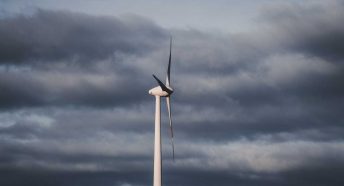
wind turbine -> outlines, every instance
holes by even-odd
[[[161,108],[160,103],[161,97],[165,97],[166,98],[166,102],[169,118],[169,122],[172,148],[173,158],[174,161],[174,151],[173,132],[171,114],[171,108],[170,97],[173,92],[173,89],[171,88],[170,79],[171,56],[172,39],[171,37],[170,40],[170,50],[169,59],[166,78],[166,85],[153,74],[154,79],[156,80],[159,86],[153,88],[149,90],[149,94],[153,96],[155,96],[156,103],[155,104],[155,126],[154,149],[154,169],[153,186],[161,186],[162,179],[161,178],[162,167],[161,154],[161,126],[160,122],[161,122],[160,116],[161,116],[160,112]]]

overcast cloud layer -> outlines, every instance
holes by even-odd
[[[256,21],[259,26],[257,30],[233,34],[224,34],[200,31],[196,29],[166,29],[147,18],[139,16],[98,16],[66,11],[55,11],[39,9],[31,15],[4,16],[0,21],[0,185],[14,186],[19,185],[33,185],[72,186],[76,185],[127,186],[144,186],[152,184],[154,98],[148,94],[147,90],[156,85],[150,74],[154,73],[163,79],[168,57],[169,37],[173,34],[172,83],[175,90],[173,101],[173,115],[175,134],[176,162],[172,162],[165,105],[163,105],[163,185],[191,186],[228,185],[250,186],[257,185],[293,185],[297,186],[318,185],[343,186],[344,160],[344,62],[344,4],[341,0],[324,3],[306,3],[302,4],[286,3],[270,4],[262,8]]]

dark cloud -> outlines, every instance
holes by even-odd
[[[114,56],[118,53],[142,54],[156,47],[156,42],[160,40],[166,36],[165,31],[151,22],[145,19],[137,17],[128,17],[125,21],[110,17],[95,17],[87,15],[68,12],[56,12],[39,10],[31,16],[20,16],[0,20],[0,40],[2,41],[0,45],[0,63],[9,63],[13,62],[20,63],[25,63],[29,61],[43,61],[76,60],[85,63],[96,60],[108,58]]]
[[[14,186],[21,185],[48,185],[52,186],[73,185],[82,185],[89,186],[101,184],[105,186],[109,186],[114,185],[123,186],[128,185],[128,183],[135,185],[148,185],[153,179],[146,179],[151,176],[145,172],[139,171],[134,171],[129,174],[126,172],[111,172],[107,171],[97,172],[70,172],[56,171],[58,172],[50,171],[43,171],[21,170],[22,171],[14,170],[0,171],[8,179],[0,180],[0,183],[4,185]],[[135,176],[135,179],[132,179],[132,176]],[[129,182],[125,182],[129,180]]]
[[[280,4],[266,7],[263,11],[262,19],[271,27],[271,37],[282,42],[295,52],[301,52],[307,55],[320,57],[328,60],[331,62],[342,62],[344,57],[342,52],[344,48],[343,42],[344,38],[344,26],[338,23],[342,20],[344,16],[343,12],[344,4],[339,1],[337,2],[332,1],[328,3],[322,3],[310,6],[302,6],[298,4]]]
[[[141,83],[142,80],[136,79],[134,75],[131,79],[124,79],[130,75],[122,77],[109,74],[105,75],[93,74],[69,73],[56,73],[36,72],[32,73],[18,72],[3,72],[1,75],[0,86],[2,90],[0,94],[0,99],[2,103],[1,108],[11,108],[53,105],[86,105],[98,107],[122,105],[137,102],[147,99],[147,95],[138,96],[137,92],[145,91],[148,86],[147,83]],[[127,86],[129,85],[136,85],[134,86]],[[112,86],[107,86],[111,84]]]
[[[341,25],[343,4],[332,2],[328,4],[302,5],[286,4],[264,8],[261,22],[265,27],[256,32],[233,34],[206,33],[195,30],[173,30],[172,84],[176,91],[173,97],[173,119],[175,128],[176,162],[172,164],[166,115],[162,115],[163,127],[164,185],[343,185],[342,176],[344,164],[343,121],[342,113],[344,102],[342,41],[343,29]],[[153,123],[154,98],[146,94],[149,88],[156,85],[150,74],[155,73],[163,80],[168,54],[168,40],[169,32],[148,20],[138,17],[100,17],[61,11],[39,10],[31,16],[20,16],[0,19],[0,103],[0,171],[4,177],[0,179],[0,185],[116,185],[120,186],[137,185],[152,185]],[[167,106],[163,102],[162,111]],[[331,13],[333,7],[337,13]]]

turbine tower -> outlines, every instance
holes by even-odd
[[[149,90],[149,94],[153,96],[155,96],[156,103],[155,104],[155,124],[154,147],[154,169],[153,186],[161,186],[162,181],[161,176],[162,169],[161,152],[161,121],[160,116],[161,116],[160,112],[161,108],[160,103],[161,97],[165,97],[166,98],[166,102],[169,118],[169,122],[172,148],[173,158],[174,161],[174,151],[173,132],[171,114],[171,103],[170,99],[172,92],[173,94],[173,89],[171,88],[170,79],[171,56],[172,38],[170,38],[170,50],[169,59],[166,78],[166,85],[161,81],[153,74],[154,79],[156,80],[159,86],[153,88]]]

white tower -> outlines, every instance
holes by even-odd
[[[161,177],[162,170],[161,147],[161,118],[160,120],[161,112],[160,113],[161,108],[160,104],[161,102],[161,97],[165,97],[166,99],[167,106],[169,118],[170,130],[171,136],[171,140],[173,156],[173,161],[174,159],[174,153],[173,132],[171,114],[171,112],[170,97],[173,92],[173,90],[170,86],[170,75],[171,57],[171,53],[172,39],[171,37],[170,44],[170,52],[167,72],[166,81],[166,85],[164,84],[154,75],[153,76],[156,80],[158,83],[160,85],[149,90],[149,94],[155,96],[155,124],[154,147],[154,169],[153,186],[161,186],[162,180],[162,175]]]

